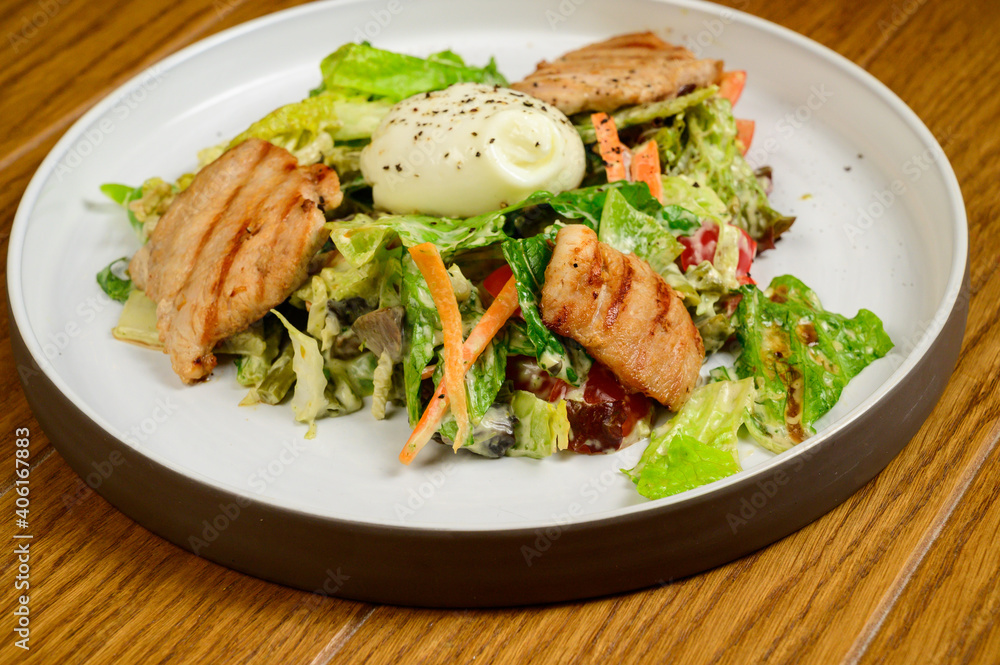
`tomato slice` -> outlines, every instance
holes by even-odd
[[[713,262],[718,240],[719,228],[714,222],[706,221],[699,229],[689,236],[683,236],[677,239],[685,247],[678,259],[682,271],[686,272],[689,267],[698,265],[703,261]],[[738,245],[739,251],[739,256],[736,275],[741,284],[755,284],[749,273],[757,251],[757,243],[742,229],[740,229],[740,237]]]
[[[483,285],[484,289],[494,297],[497,297],[512,275],[512,271],[509,265],[505,264],[498,268],[485,278]],[[521,318],[521,310],[519,306],[515,311],[512,316]]]
[[[736,138],[740,142],[741,148],[741,153],[745,156],[750,147],[754,135],[755,127],[755,123],[753,120],[739,119],[735,119],[737,135]]]
[[[739,99],[745,86],[747,76],[746,71],[742,70],[722,72],[718,95],[729,100],[732,105],[735,105]]]

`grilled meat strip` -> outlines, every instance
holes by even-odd
[[[648,264],[632,254],[626,255],[597,239],[596,233],[584,225],[574,224],[560,229],[552,257],[546,270],[541,302],[541,313],[546,326],[558,333],[576,340],[595,358],[607,366],[627,388],[644,393],[675,411],[686,402],[697,381],[704,356],[703,342],[680,297]]]
[[[663,100],[677,96],[683,90],[708,86],[718,81],[722,71],[723,61],[696,58],[687,48],[669,44],[650,32],[623,35],[570,52],[551,62],[541,61],[533,73],[522,81],[512,84],[511,88],[524,92],[551,104],[567,115],[588,111],[611,112],[621,107]]]
[[[305,279],[308,265],[325,240],[323,207],[336,207],[343,198],[336,172],[320,164],[300,168],[294,156],[284,149],[258,139],[250,139],[233,148],[198,173],[189,187],[176,198],[154,229],[148,243],[133,257],[129,269],[134,282],[157,304],[157,326],[175,372],[188,384],[208,376],[217,362],[212,350],[218,341],[247,327],[289,296]]]

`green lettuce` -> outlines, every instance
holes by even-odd
[[[406,254],[402,261],[402,279],[401,298],[405,313],[404,335],[406,339],[406,352],[403,360],[404,378],[404,393],[408,416],[411,426],[416,424],[423,412],[423,404],[420,398],[421,375],[434,356],[436,338],[441,336],[440,320],[429,289],[418,268],[410,256]]]
[[[521,456],[541,459],[567,447],[570,430],[566,403],[563,399],[554,404],[541,399],[527,391],[515,391],[512,396],[511,407],[516,419],[514,429],[515,444],[508,449],[506,455],[514,457]]]
[[[618,130],[637,125],[646,124],[655,120],[667,118],[674,116],[690,107],[707,99],[716,93],[718,89],[715,85],[692,91],[685,95],[665,100],[627,107],[610,114]],[[596,139],[596,133],[591,118],[591,113],[574,116],[576,128],[585,144],[594,143]]]
[[[310,164],[325,160],[332,155],[335,142],[368,139],[391,108],[392,102],[385,100],[369,100],[367,96],[338,90],[329,90],[295,103],[283,106],[270,113],[233,139],[227,147],[233,147],[252,137],[264,140],[286,149],[296,157],[300,164]]]
[[[526,211],[532,219],[541,218],[551,223],[555,216],[538,214],[531,209],[543,207],[551,210],[563,218],[577,220],[596,231],[599,227],[607,196],[610,191],[615,191],[628,202],[631,207],[656,219],[676,235],[686,235],[702,225],[697,216],[678,205],[662,205],[650,192],[647,184],[619,181],[614,183],[589,186],[555,194],[545,191],[537,191],[522,201],[503,209],[469,219],[469,223],[478,224],[497,216],[505,217],[513,213]]]
[[[727,207],[733,223],[747,231],[754,239],[769,243],[792,225],[794,218],[785,216],[771,208],[767,196],[754,171],[742,156],[736,140],[736,127],[729,101],[720,97],[712,96],[678,114],[672,124],[657,130],[654,136],[660,150],[661,162],[666,173],[686,178],[702,187],[711,188]]]
[[[526,325],[525,333],[533,345],[539,366],[551,375],[574,385],[579,385],[583,378],[574,365],[574,361],[560,337],[545,326],[539,309],[541,289],[544,283],[544,274],[552,253],[547,240],[540,235],[529,238],[506,240],[502,246],[503,254],[515,277],[521,312]]]
[[[437,246],[444,261],[449,262],[459,253],[488,246],[506,239],[503,229],[505,219],[499,214],[493,213],[482,217],[466,219],[442,218],[423,215],[384,215],[376,217],[359,214],[349,219],[330,222],[327,226],[331,231],[331,239],[341,252],[359,258],[352,258],[352,262],[364,261],[363,255],[374,247],[397,236],[406,249],[429,241]]]
[[[694,391],[688,401],[671,420],[653,430],[650,442],[636,467],[626,472],[636,485],[639,493],[648,498],[654,499],[672,495],[710,483],[738,472],[740,468],[736,447],[740,427],[749,419],[755,393],[753,379],[745,379],[740,381],[720,381],[708,384]]]
[[[105,293],[112,299],[122,303],[126,302],[132,289],[133,285],[127,271],[129,261],[127,257],[123,257],[112,262],[98,273],[96,278],[99,285]]]
[[[618,190],[610,190],[607,194],[598,232],[598,240],[626,254],[632,253],[649,264],[657,273],[664,274],[683,250],[683,246],[670,232],[669,228],[653,217],[632,207]]]
[[[236,359],[237,373],[237,381],[244,386],[258,386],[263,381],[277,356],[278,356],[281,337],[280,327],[271,319],[266,317],[253,323],[247,328],[223,340],[216,345],[215,352],[240,356]]]
[[[878,317],[867,309],[861,309],[853,319],[824,310],[816,294],[795,277],[786,275],[774,279],[764,293],[753,285],[741,288],[742,298],[732,319],[742,350],[735,363],[736,374],[742,378],[752,377],[757,381],[758,398],[748,427],[751,434],[761,445],[776,452],[784,450],[814,434],[813,424],[836,403],[848,382],[869,364],[889,352],[894,346]]]
[[[294,391],[291,404],[296,420],[310,425],[306,437],[312,439],[315,435],[315,419],[326,411],[328,404],[326,396],[327,378],[324,372],[324,359],[315,339],[300,331],[275,309],[271,311],[285,327],[290,337],[293,351],[292,356],[292,366],[295,376]]]
[[[325,90],[344,88],[394,101],[398,101],[416,94],[442,89],[459,82],[473,82],[504,86],[508,85],[506,80],[498,71],[493,59],[483,68],[472,67],[465,64],[461,57],[449,51],[445,51],[422,58],[392,52],[376,48],[367,43],[350,43],[342,46],[323,60],[320,66]]]

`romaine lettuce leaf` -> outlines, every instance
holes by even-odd
[[[741,289],[743,297],[732,318],[742,350],[735,363],[736,372],[741,378],[752,377],[757,381],[758,396],[752,419],[747,423],[751,435],[766,448],[778,453],[814,434],[813,424],[839,400],[842,391],[849,381],[874,360],[882,357],[894,347],[878,316],[863,308],[853,319],[824,310],[816,294],[795,277],[786,275],[774,279],[765,293],[754,286],[746,286]]]
[[[406,352],[403,359],[404,377],[404,392],[408,416],[411,426],[416,424],[422,414],[423,406],[420,396],[421,375],[430,361],[434,358],[435,340],[441,333],[440,320],[427,284],[412,258],[407,253],[402,260],[402,279],[401,298],[405,313]]]
[[[694,391],[688,401],[671,420],[653,430],[650,442],[636,467],[626,472],[636,485],[639,493],[648,498],[656,499],[686,491],[736,473],[740,470],[736,447],[739,428],[748,419],[755,393],[753,379],[746,379],[739,381],[720,381],[708,384]]]
[[[315,421],[318,416],[324,413],[329,403],[325,395],[328,382],[324,370],[324,360],[315,339],[298,330],[283,316],[275,310],[271,310],[288,331],[293,350],[292,366],[295,376],[295,384],[291,405],[297,421],[308,424],[309,428],[305,438],[313,438],[315,434]]]
[[[445,88],[453,84],[463,82],[476,82],[507,87],[507,81],[498,71],[493,59],[483,68],[467,66],[459,56],[449,51],[429,55],[426,59],[392,52],[376,48],[367,43],[350,43],[342,46],[323,60],[320,66],[323,78],[323,87],[327,90],[344,88],[394,101],[398,101],[416,94]]]
[[[683,246],[662,223],[653,217],[634,208],[616,188],[607,193],[599,227],[598,236],[599,240],[624,253],[632,253],[649,264],[657,273],[664,274],[683,250]]]
[[[393,236],[398,236],[403,246],[408,248],[427,242],[435,244],[446,262],[451,261],[458,253],[491,245],[506,239],[503,229],[504,219],[502,215],[493,213],[479,218],[462,219],[444,218],[421,215],[386,215],[375,217],[360,214],[348,219],[331,222],[326,225],[331,231],[331,239],[340,251],[350,258],[353,263],[363,262],[367,254]]]
[[[258,386],[263,380],[278,354],[281,338],[280,326],[272,319],[266,317],[253,323],[246,329],[236,333],[218,343],[214,349],[215,353],[229,354],[240,356],[236,359],[237,373],[237,381],[244,386]]]
[[[541,289],[544,283],[544,274],[552,253],[547,240],[540,235],[529,238],[506,240],[502,246],[503,254],[514,275],[523,319],[526,324],[526,334],[533,344],[539,366],[551,375],[577,386],[583,378],[578,372],[561,338],[544,325],[539,309]]]
[[[252,125],[229,143],[228,149],[252,137],[262,139],[284,148],[293,154],[301,164],[316,163],[331,155],[335,142],[369,138],[393,104],[386,100],[370,100],[364,95],[337,90],[329,90],[295,103],[280,107]]]
[[[677,205],[662,205],[651,194],[647,184],[619,181],[614,183],[597,185],[571,190],[555,194],[545,191],[537,191],[524,200],[501,210],[470,219],[469,223],[480,223],[498,215],[503,217],[512,213],[539,206],[547,206],[564,218],[577,220],[596,231],[600,224],[608,192],[617,191],[633,208],[650,216],[659,221],[676,235],[684,235],[698,228],[702,223],[697,216]]]
[[[702,187],[709,187],[718,195],[732,216],[732,222],[745,230],[756,240],[769,244],[792,225],[794,218],[785,216],[771,208],[765,192],[752,168],[743,157],[736,141],[736,128],[729,101],[720,97],[713,96],[687,109],[677,116],[672,124],[659,129],[654,136],[660,149],[661,163],[668,174],[686,178]]]
[[[124,304],[116,326],[112,330],[112,334],[116,339],[133,343],[155,349],[162,349],[164,343],[160,340],[156,314],[157,305],[139,289],[133,288]]]
[[[619,131],[630,126],[645,124],[656,120],[674,116],[688,108],[707,99],[716,93],[718,89],[715,85],[692,91],[685,95],[665,100],[627,107],[610,114],[616,126]],[[591,114],[587,113],[574,116],[575,126],[585,144],[596,142],[596,133],[591,118]]]
[[[550,455],[557,451],[568,447],[570,427],[565,399],[555,404],[545,401],[526,391],[515,391],[512,396],[511,406],[516,419],[514,429],[515,444],[508,449],[506,454],[513,457],[522,456],[539,459]]]

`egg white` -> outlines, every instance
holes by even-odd
[[[494,210],[516,202],[539,190],[559,192],[579,186],[585,171],[584,145],[572,123],[558,109],[523,93],[496,86],[466,83],[402,100],[384,118],[361,155],[361,171],[373,190],[374,203],[378,208],[395,213],[418,213],[446,217],[468,217]]]

